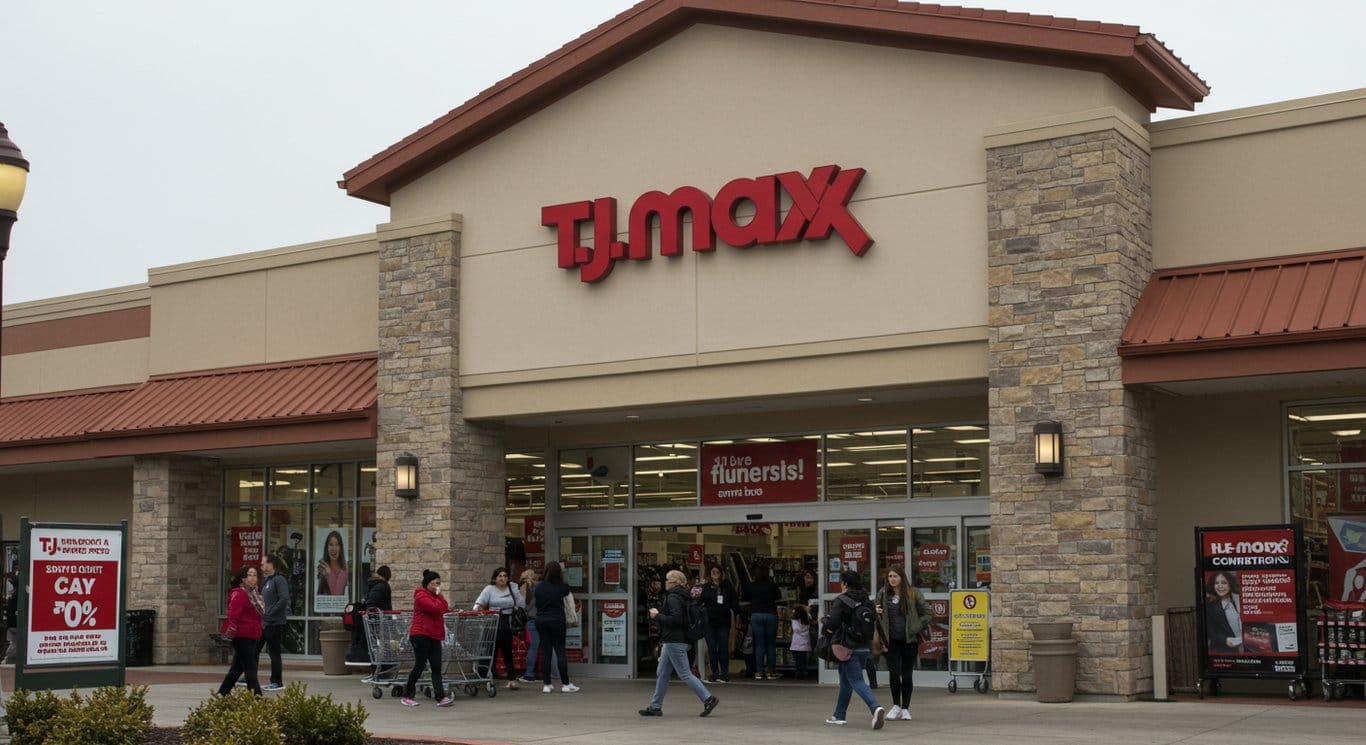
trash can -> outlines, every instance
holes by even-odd
[[[326,621],[320,632],[320,643],[322,655],[323,671],[324,675],[350,675],[350,670],[346,664],[345,657],[351,641],[351,632],[344,629],[339,621]]]
[[[1035,638],[1030,643],[1031,658],[1035,677],[1037,701],[1046,703],[1071,702],[1074,695],[1077,658],[1077,641],[1071,638],[1073,622],[1040,622],[1029,624]]]
[[[125,665],[129,667],[142,666],[149,666],[153,664],[153,632],[156,612],[151,609],[137,609],[125,611]]]

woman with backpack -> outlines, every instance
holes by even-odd
[[[658,622],[661,630],[661,652],[657,667],[656,684],[654,695],[648,707],[639,711],[640,716],[662,716],[662,705],[667,689],[671,672],[676,672],[681,680],[690,687],[702,702],[704,707],[700,716],[708,716],[719,701],[691,671],[687,658],[690,619],[688,609],[694,602],[689,591],[689,580],[682,571],[672,570],[666,576],[664,601],[661,607],[651,607],[647,610],[652,619]],[[693,614],[698,626],[706,624],[697,608]]]
[[[929,625],[932,619],[932,608],[919,588],[912,587],[902,567],[897,564],[888,568],[885,586],[879,590],[876,600],[876,609],[878,616],[878,630],[887,647],[886,655],[891,691],[894,704],[887,717],[893,720],[911,720],[909,703],[913,690],[913,672],[918,650],[918,634]]]
[[[839,666],[840,686],[834,713],[826,720],[827,724],[842,726],[847,724],[846,715],[852,693],[857,693],[872,713],[871,729],[881,729],[885,722],[886,711],[876,701],[864,678],[864,669],[871,657],[870,647],[876,616],[860,575],[853,570],[845,570],[840,575],[842,592],[832,605],[831,614],[822,619],[823,634],[830,636]]]

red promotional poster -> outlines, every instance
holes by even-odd
[[[703,563],[704,557],[704,546],[701,544],[690,544],[688,551],[688,564],[691,566],[699,566]]]
[[[923,573],[936,573],[940,571],[941,564],[950,558],[950,548],[947,544],[931,543],[921,543],[916,549],[916,570]]]
[[[545,532],[545,515],[524,516],[524,547],[527,554],[544,554],[545,550],[544,544]]]
[[[31,583],[28,612],[27,664],[118,662],[121,656],[119,647],[120,599],[123,590],[121,572],[123,534],[119,530],[47,528],[34,528],[31,532],[29,575]]]
[[[1327,517],[1328,531],[1328,595],[1324,604],[1340,609],[1366,608],[1366,515],[1332,515]]]
[[[830,592],[840,592],[839,572],[845,570],[860,572],[868,565],[869,537],[865,535],[851,535],[840,538],[840,550],[839,567],[831,567],[839,571],[832,571],[828,583]]]
[[[1301,569],[1299,562],[1301,539],[1297,526],[1255,526],[1196,530],[1200,564],[1198,598],[1202,610],[1200,644],[1204,677],[1299,677],[1303,672],[1304,630],[1300,622],[1302,601],[1297,591]]]
[[[818,500],[817,440],[804,440],[770,443],[745,443],[726,445],[708,445],[703,447],[701,464],[702,504],[707,506],[796,502],[809,502]]]
[[[247,565],[259,565],[262,559],[262,554],[264,539],[264,529],[260,526],[243,526],[230,528],[231,539],[230,548],[230,565],[234,570],[239,567]]]

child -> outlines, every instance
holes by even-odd
[[[802,679],[807,671],[808,655],[811,650],[811,637],[810,630],[811,619],[806,606],[798,605],[792,609],[790,650],[793,656],[797,679]]]

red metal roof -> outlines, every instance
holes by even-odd
[[[0,404],[0,450],[25,449],[24,456],[14,452],[0,456],[0,464],[242,446],[295,443],[373,437],[377,395],[377,358],[368,355],[159,376],[135,387],[7,400]],[[235,430],[245,435],[194,437],[220,430]]]
[[[489,88],[447,114],[346,172],[339,184],[349,195],[386,205],[396,189],[691,26],[705,23],[1010,60],[1103,72],[1152,110],[1160,106],[1190,109],[1210,92],[1208,86],[1158,39],[1134,26],[1011,12],[888,0],[644,0],[538,61]]]
[[[1164,270],[1152,275],[1120,339],[1119,354],[1124,357],[1124,381],[1132,383],[1366,367],[1366,248],[1345,251]]]

